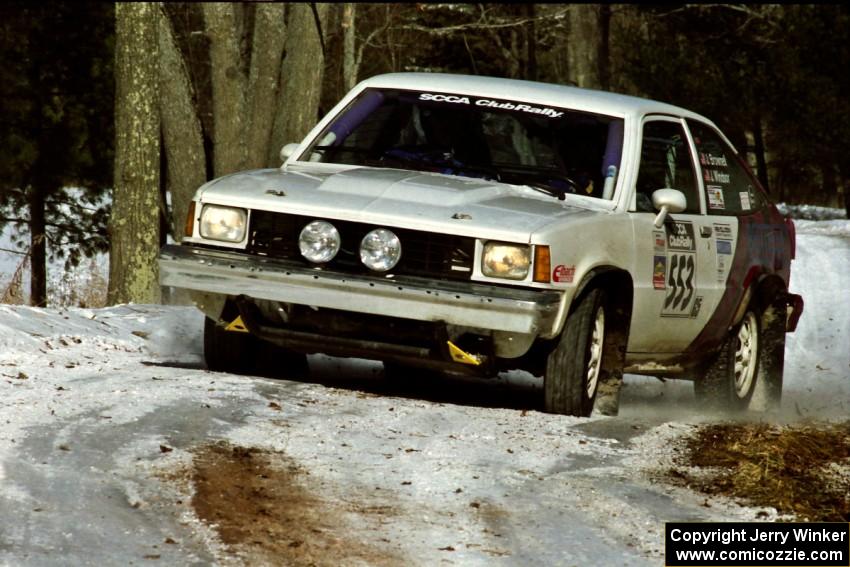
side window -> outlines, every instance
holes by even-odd
[[[688,124],[694,139],[707,196],[708,213],[718,215],[737,215],[746,214],[764,207],[765,199],[752,176],[742,163],[739,157],[725,141],[711,128],[701,123],[689,121]]]
[[[640,165],[636,187],[636,207],[638,211],[654,211],[651,198],[653,191],[664,188],[672,188],[680,190],[686,196],[687,206],[685,212],[698,214],[700,210],[700,203],[694,167],[684,130],[680,123],[665,121],[652,121],[644,123]]]

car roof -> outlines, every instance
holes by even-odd
[[[441,73],[409,72],[377,75],[360,83],[363,88],[373,87],[405,89],[460,94],[471,96],[490,96],[503,99],[525,101],[621,117],[638,117],[648,114],[663,114],[697,119],[714,125],[709,119],[692,111],[673,105],[648,99],[591,89],[514,79]]]

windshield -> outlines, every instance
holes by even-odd
[[[610,200],[620,163],[623,139],[623,119],[531,103],[473,96],[400,90],[366,89],[317,138],[304,155],[316,162],[408,169],[487,179],[530,186],[559,198],[570,192]]]

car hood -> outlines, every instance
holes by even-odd
[[[530,188],[465,177],[391,169],[362,167],[331,173],[291,168],[287,170],[269,169],[242,172],[223,177],[206,184],[199,192],[201,201],[249,208],[343,220],[484,238],[527,242],[533,233],[548,224],[572,216],[595,215],[601,212],[559,200]]]

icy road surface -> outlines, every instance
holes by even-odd
[[[665,521],[772,519],[775,512],[712,499],[664,484],[657,475],[672,458],[676,440],[701,421],[717,418],[696,415],[690,384],[627,376],[619,417],[570,418],[539,413],[539,383],[519,372],[489,382],[447,378],[428,383],[396,384],[385,381],[378,363],[311,356],[311,378],[301,382],[211,373],[201,369],[201,315],[192,308],[130,305],[98,310],[63,310],[0,306],[0,565],[227,565],[253,562],[229,553],[215,529],[199,520],[190,504],[192,487],[169,474],[191,462],[193,449],[217,441],[278,451],[307,473],[301,482],[335,509],[347,540],[366,542],[392,565],[660,565]],[[806,310],[797,333],[788,337],[783,418],[847,419],[850,410],[850,222],[798,221],[798,258],[793,266],[792,289],[806,297]]]

